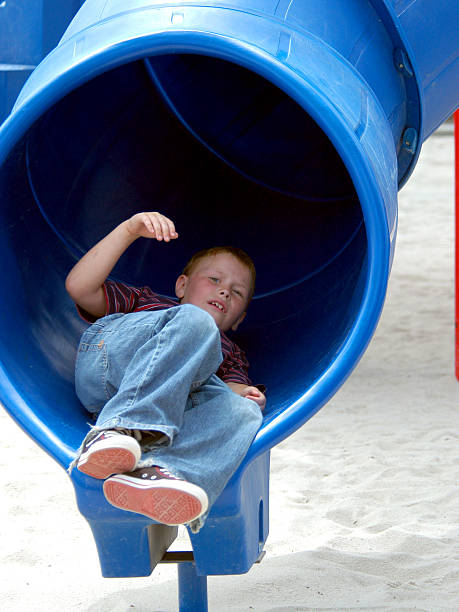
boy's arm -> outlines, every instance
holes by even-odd
[[[261,410],[264,410],[266,403],[266,398],[264,394],[256,387],[234,382],[228,382],[226,383],[232,391],[242,396],[252,400],[256,402],[259,406]]]
[[[86,311],[98,318],[106,314],[106,304],[103,286],[106,279],[121,256],[132,243],[140,237],[168,241],[178,237],[173,222],[163,215],[157,212],[146,212],[137,214],[123,222],[87,252],[77,263],[68,274],[65,285],[67,291],[74,301]]]

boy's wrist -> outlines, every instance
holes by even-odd
[[[131,244],[140,237],[140,234],[136,232],[133,232],[131,228],[129,223],[130,219],[127,219],[121,223],[118,227],[122,234],[124,239],[129,246]]]

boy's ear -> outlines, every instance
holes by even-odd
[[[182,274],[177,278],[175,286],[175,293],[177,298],[181,299],[184,297],[186,286],[188,281],[188,277],[186,275]]]
[[[247,313],[245,311],[233,325],[231,328],[234,331],[236,331],[241,322],[243,321]]]

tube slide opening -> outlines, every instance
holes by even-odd
[[[1,170],[0,183],[4,200],[1,247],[11,273],[8,291],[19,298],[8,301],[0,330],[0,358],[11,382],[21,389],[21,401],[33,407],[34,419],[43,423],[61,420],[63,441],[75,449],[88,418],[73,392],[73,367],[78,337],[84,327],[64,289],[65,276],[77,258],[122,220],[141,210],[159,210],[174,220],[181,238],[167,245],[141,239],[127,251],[113,272],[113,277],[133,284],[143,284],[172,297],[175,280],[193,251],[217,244],[232,244],[246,250],[254,259],[258,274],[256,294],[236,340],[248,351],[253,381],[268,384],[267,421],[296,401],[333,362],[347,338],[361,308],[367,274],[367,236],[359,198],[344,163],[324,131],[294,100],[260,75],[228,61],[208,56],[178,53],[154,56],[107,71],[67,94],[36,121],[10,153]]]

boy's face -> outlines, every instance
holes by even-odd
[[[231,254],[222,252],[216,255],[208,256],[198,261],[189,276],[181,275],[176,282],[176,294],[182,304],[187,303],[195,305],[207,311],[214,319],[220,331],[235,330],[244,318],[252,281],[249,269],[241,262]]]

